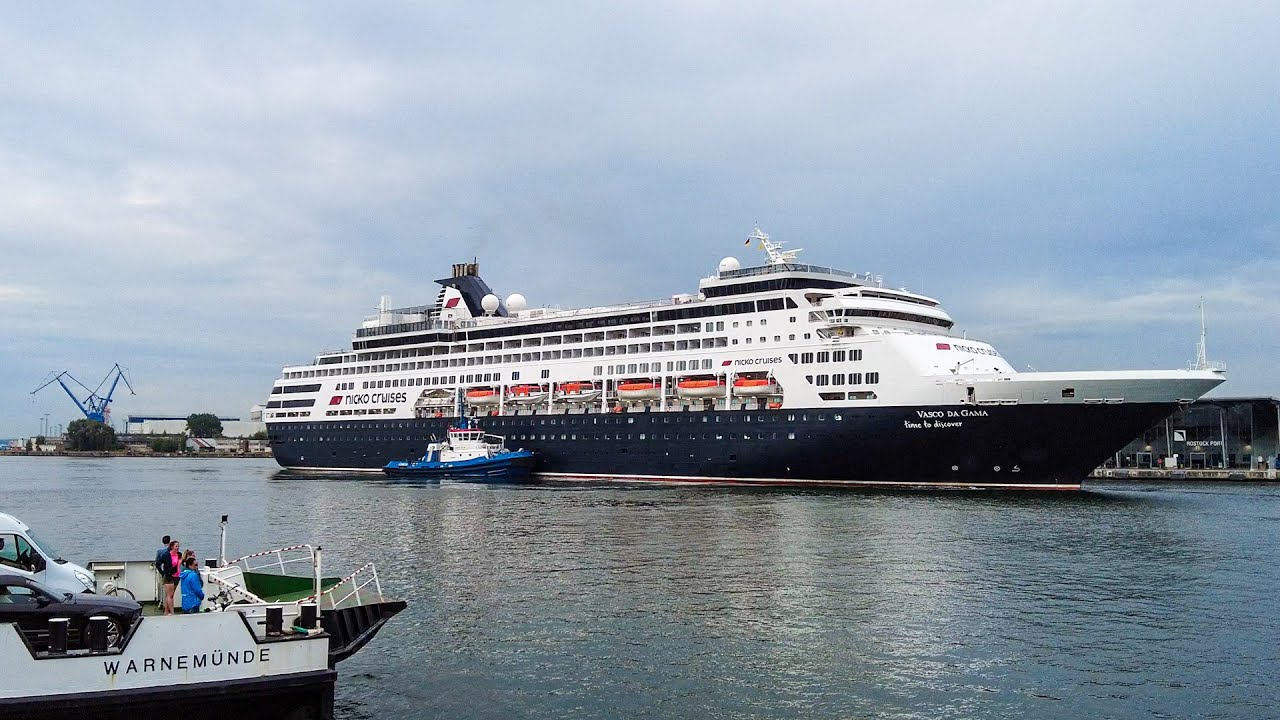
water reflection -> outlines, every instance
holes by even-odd
[[[1267,610],[1280,586],[1275,560],[1280,489],[1272,486],[1098,486],[1081,493],[796,490],[404,483],[366,474],[288,473],[255,461],[26,461],[0,464],[4,509],[31,522],[72,558],[146,557],[159,536],[174,528],[199,548],[216,548],[216,517],[232,514],[232,549],[249,551],[299,542],[323,544],[330,567],[351,567],[375,559],[385,589],[411,603],[373,644],[340,667],[339,717],[839,717],[1012,717],[1149,716],[1262,717],[1280,702],[1274,675],[1280,627]]]

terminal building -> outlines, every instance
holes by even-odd
[[[187,416],[131,415],[127,417],[124,434],[129,435],[180,434],[187,432]],[[233,417],[217,417],[222,424],[222,436],[229,438],[241,438],[250,437],[260,432],[265,432],[266,428],[262,420],[262,406],[255,406],[251,409],[249,421]]]
[[[1182,407],[1170,417],[1150,428],[1105,463],[1104,468],[1131,469],[1276,470],[1280,447],[1280,399],[1272,397],[1248,398],[1204,398]]]

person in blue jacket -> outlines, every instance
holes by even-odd
[[[180,577],[180,590],[182,598],[182,612],[188,614],[199,612],[200,605],[205,596],[203,590],[203,582],[200,576],[197,559],[193,557],[188,557]]]

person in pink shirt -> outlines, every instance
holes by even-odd
[[[181,564],[180,545],[179,541],[175,539],[170,541],[167,553],[161,556],[162,561],[159,565],[164,584],[164,597],[163,606],[165,615],[174,615],[174,599],[182,568]]]

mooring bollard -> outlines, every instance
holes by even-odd
[[[278,636],[282,634],[283,626],[283,609],[278,606],[274,606],[266,608],[266,636]]]
[[[58,655],[65,654],[67,650],[69,619],[65,618],[53,618],[49,620],[49,640],[48,653]]]
[[[301,605],[300,612],[299,626],[305,629],[310,630],[315,629],[317,623],[318,613],[318,606],[314,603],[306,603]]]
[[[108,646],[107,632],[109,620],[106,616],[93,616],[89,619],[86,632],[90,635],[90,651],[93,653],[106,653]]]

